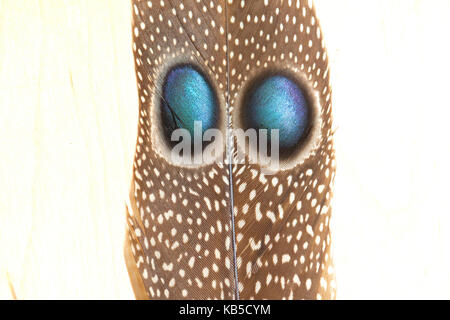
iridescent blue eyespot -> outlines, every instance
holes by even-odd
[[[287,76],[279,74],[273,74],[258,79],[249,87],[244,96],[241,114],[241,119],[245,128],[263,129],[267,129],[268,140],[270,141],[271,129],[279,129],[279,139],[280,153],[287,152],[291,153],[304,139],[307,135],[311,126],[311,110],[306,96],[296,81]]]
[[[192,65],[177,65],[168,71],[162,86],[161,115],[163,127],[168,141],[171,141],[172,132],[176,129],[181,128],[188,130],[191,136],[191,141],[194,141],[194,121],[202,121],[202,135],[207,130],[211,128],[217,128],[219,115],[218,103],[215,92],[208,80],[198,68]]]

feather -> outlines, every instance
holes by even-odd
[[[290,0],[224,1],[133,0],[133,46],[140,102],[138,136],[134,164],[134,173],[127,205],[128,236],[125,246],[127,266],[137,298],[171,299],[335,299],[335,283],[331,247],[330,225],[332,186],[335,173],[334,149],[332,139],[331,96],[327,56],[319,25],[311,1]],[[225,136],[223,147],[212,159],[188,165],[173,161],[171,135],[179,127],[196,134],[193,124],[197,119],[206,125],[201,134],[208,129],[216,129]],[[245,141],[232,134],[236,129],[278,129],[279,137],[269,135],[267,156],[253,161],[251,150],[257,153],[265,146],[260,135],[256,149],[246,146]],[[279,161],[268,162],[277,151],[271,141],[279,142]],[[193,152],[204,151],[208,143],[202,142],[201,147]]]

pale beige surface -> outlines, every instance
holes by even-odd
[[[379,0],[375,1],[347,0],[315,0],[317,11],[321,21],[331,60],[335,122],[337,129],[336,137],[337,161],[336,193],[334,200],[334,233],[338,294],[338,298],[450,298],[450,213],[449,188],[450,136],[449,132],[450,110],[449,97],[450,47],[447,34],[450,29],[450,2],[443,0]]]
[[[0,0],[0,298],[11,298],[6,275],[7,271],[19,298],[133,298],[123,259],[124,210],[136,133],[138,110],[131,46],[129,0],[40,0]],[[449,103],[448,98],[449,50],[446,32],[449,28],[450,2],[435,0],[364,1],[358,0],[315,0],[331,59],[338,168],[334,206],[334,236],[339,298],[450,298],[450,204],[448,195],[450,147],[448,140]]]
[[[125,199],[137,128],[138,105],[131,45],[130,22],[131,12],[128,1],[60,1],[0,1],[0,143],[1,147],[0,176],[0,270],[2,277],[7,269],[19,298],[133,298],[123,258],[123,247],[125,223]],[[9,290],[1,290],[1,297],[8,297]],[[8,289],[3,280],[2,289]]]

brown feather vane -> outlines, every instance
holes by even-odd
[[[217,1],[195,0],[132,0],[133,18],[133,47],[140,103],[138,133],[127,212],[126,262],[137,299],[334,299],[336,287],[331,249],[330,225],[332,188],[335,172],[328,60],[320,27],[311,0],[231,0]]]

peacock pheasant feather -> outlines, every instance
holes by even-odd
[[[332,187],[335,171],[334,149],[332,139],[331,94],[327,56],[319,24],[311,1],[297,0],[231,0],[217,1],[195,0],[133,0],[133,47],[140,103],[138,134],[129,201],[127,205],[128,236],[126,246],[126,260],[136,297],[157,299],[335,299],[334,269],[331,253],[330,223]],[[174,160],[171,152],[177,147],[173,139],[180,128],[192,137],[190,159],[206,151],[213,140],[221,149],[206,160],[187,163]],[[240,140],[232,132],[239,129],[258,133],[256,147],[244,143],[253,139],[250,133]],[[223,134],[224,140],[209,138],[195,144],[193,136],[206,137],[211,128]],[[252,155],[264,149],[264,142],[269,150],[255,161]],[[266,161],[278,150],[277,167]],[[267,140],[263,140],[263,131],[269,132]]]

